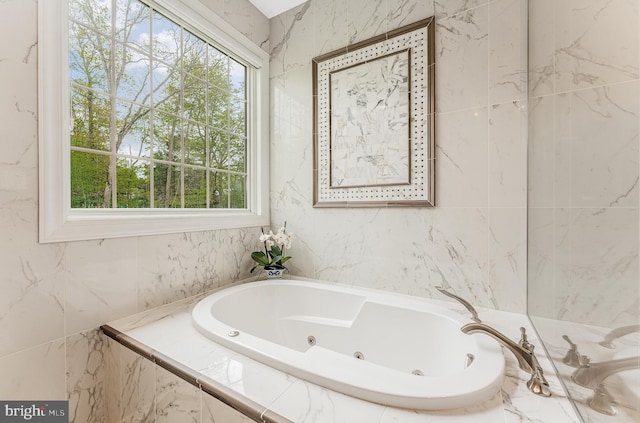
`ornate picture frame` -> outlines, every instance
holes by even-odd
[[[314,207],[340,207],[435,206],[434,125],[434,18],[430,17],[415,23],[312,59],[313,75],[314,151]]]

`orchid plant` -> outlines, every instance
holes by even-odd
[[[263,245],[265,251],[253,251],[250,257],[255,261],[256,265],[250,270],[251,274],[257,267],[285,269],[284,263],[292,258],[289,256],[285,256],[285,251],[291,247],[293,233],[287,233],[285,221],[284,226],[280,227],[275,235],[271,229],[267,234],[262,227],[259,240]]]

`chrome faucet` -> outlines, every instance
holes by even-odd
[[[470,323],[462,327],[461,331],[466,334],[483,333],[492,337],[512,352],[516,358],[521,369],[532,375],[527,384],[527,386],[531,392],[537,395],[548,397],[551,395],[548,383],[544,376],[543,370],[540,365],[534,353],[534,346],[528,342],[525,328],[521,327],[521,338],[519,343],[514,342],[495,329],[483,323]]]
[[[587,400],[587,404],[593,409],[601,413],[608,415],[613,415],[617,414],[617,410],[614,404],[618,404],[616,400],[606,389],[604,383],[605,379],[614,374],[623,371],[636,369],[640,369],[640,356],[630,357],[594,363],[591,363],[587,356],[581,356],[581,361],[580,366],[576,369],[571,377],[572,381],[578,385],[588,388],[593,389],[594,395]]]
[[[454,294],[447,291],[441,286],[434,287],[443,294],[458,301],[470,312],[472,316],[472,320],[478,323],[482,323],[478,316],[478,314],[474,307],[468,302],[462,298]]]
[[[603,338],[605,339],[598,344],[607,348],[614,349],[616,348],[612,341],[616,339],[632,333],[640,331],[640,324],[631,325],[620,327],[613,330]]]

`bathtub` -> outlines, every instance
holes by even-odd
[[[458,328],[472,321],[435,301],[385,292],[303,280],[288,279],[247,283],[222,290],[202,299],[192,310],[193,322],[198,331],[215,342],[272,367],[324,387],[365,400],[396,407],[433,410],[463,407],[489,399],[499,390],[504,378],[505,363],[503,353],[497,342],[486,336],[464,335]]]

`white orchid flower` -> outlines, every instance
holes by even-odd
[[[286,242],[287,238],[286,234],[285,234],[282,232],[277,232],[279,233],[275,234],[273,238],[275,242],[279,245],[283,245]]]
[[[269,249],[276,243],[273,240],[269,239],[268,238],[265,242],[266,248]]]
[[[260,242],[264,242],[270,239],[271,237],[271,235],[269,234],[262,233],[259,238]]]

